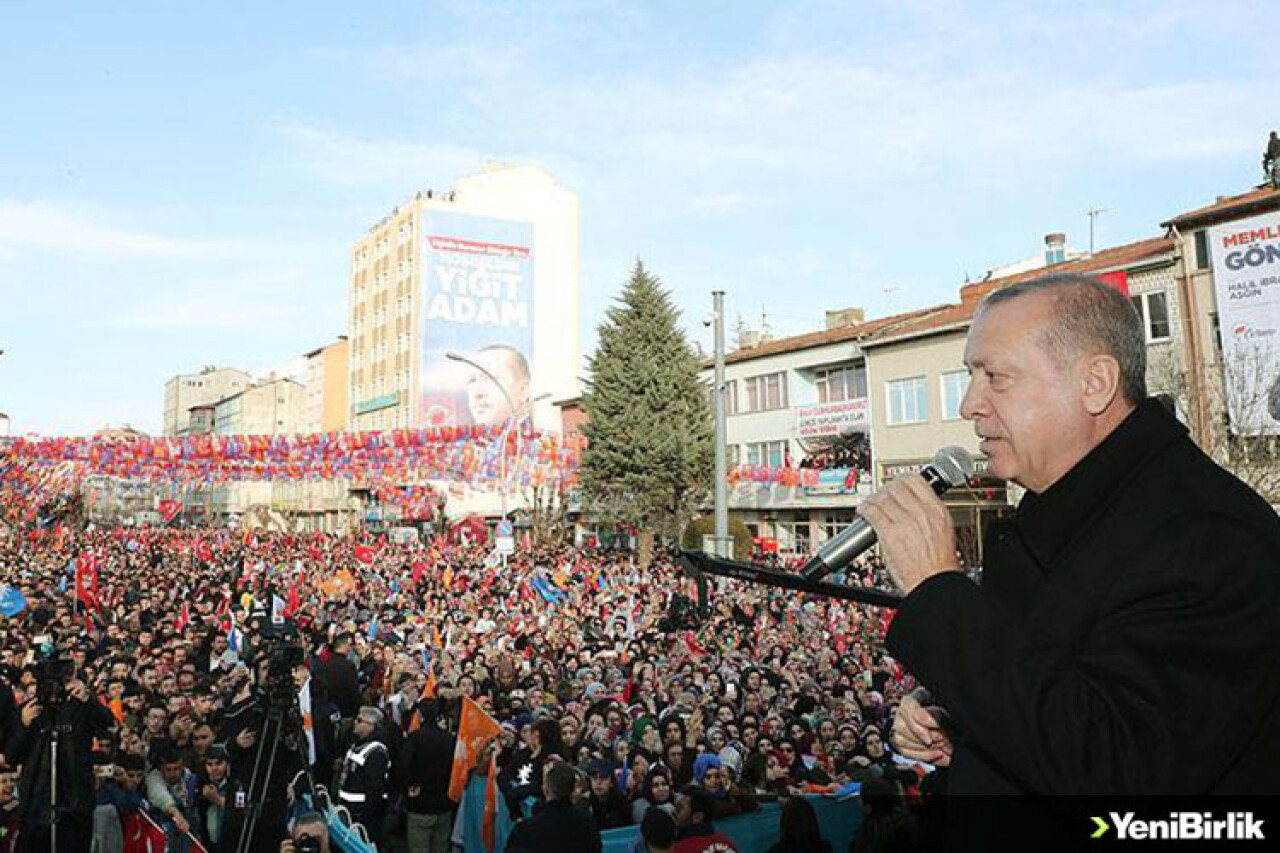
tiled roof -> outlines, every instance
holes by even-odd
[[[970,284],[961,288],[961,303],[978,302],[992,291],[1021,282],[1027,281],[1053,273],[1086,272],[1099,272],[1134,265],[1146,260],[1152,260],[1173,251],[1176,241],[1171,237],[1166,236],[1148,239],[1103,250],[1085,257],[1055,265],[1050,268],[1039,268],[992,280]]]
[[[1163,227],[1175,227],[1182,228],[1202,226],[1280,208],[1280,191],[1269,187],[1262,187],[1240,195],[1220,198],[1212,204],[1179,215],[1163,223]]]
[[[948,306],[936,306],[887,317],[875,319],[852,325],[766,341],[754,347],[739,349],[725,355],[725,363],[729,364],[748,361],[768,356],[798,351],[835,343],[861,340],[880,332],[915,320],[946,308]]]
[[[726,355],[726,364],[747,361],[767,356],[797,351],[844,341],[856,341],[866,347],[968,324],[982,299],[990,292],[1020,282],[1034,279],[1053,272],[1099,272],[1134,265],[1172,252],[1176,243],[1172,237],[1157,237],[1099,251],[1090,256],[1056,265],[1050,269],[1040,268],[991,280],[969,284],[961,287],[961,303],[940,305],[867,321],[856,325],[808,333],[769,341],[752,348],[737,350]]]

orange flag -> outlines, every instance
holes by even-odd
[[[491,753],[485,792],[485,803],[482,820],[482,840],[487,853],[493,853],[495,842],[495,825],[497,813],[497,782],[496,751]]]
[[[449,799],[455,802],[461,801],[468,774],[475,768],[480,753],[488,742],[500,733],[500,725],[469,697],[464,696],[459,730],[452,767],[448,792]]]

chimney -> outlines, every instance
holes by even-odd
[[[852,307],[844,309],[825,311],[825,328],[829,331],[834,329],[854,326],[865,322],[865,309],[858,307]]]
[[[1045,247],[1045,260],[1046,266],[1052,266],[1065,262],[1066,233],[1060,232],[1053,232],[1045,235],[1044,239]]]
[[[738,345],[740,349],[751,349],[756,347],[762,342],[763,334],[761,331],[743,329],[738,336]]]

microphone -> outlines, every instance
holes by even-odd
[[[877,541],[877,535],[873,527],[862,516],[857,516],[850,525],[823,545],[801,570],[805,580],[817,581],[831,573],[843,570]],[[950,488],[965,482],[973,475],[975,467],[972,455],[962,447],[950,446],[939,450],[931,462],[920,473],[936,494],[941,495]]]

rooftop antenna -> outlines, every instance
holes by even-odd
[[[1096,208],[1091,208],[1087,213],[1089,220],[1089,254],[1092,256],[1095,250],[1095,224],[1098,217],[1107,211],[1106,209]]]

